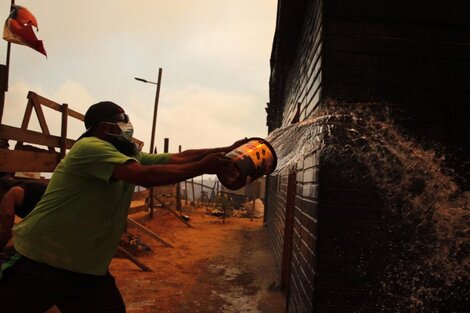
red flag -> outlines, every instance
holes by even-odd
[[[8,18],[5,23],[3,37],[6,41],[27,46],[43,54],[47,57],[47,54],[43,44],[42,40],[38,40],[33,30],[33,25],[38,30],[38,25],[36,19],[32,13],[25,8],[17,5],[13,5],[12,10]]]

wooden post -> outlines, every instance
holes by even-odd
[[[253,221],[253,217],[255,208],[255,199],[256,199],[254,195],[253,194],[252,207],[250,215],[250,221]]]
[[[159,68],[158,77],[157,83],[155,100],[154,107],[153,121],[152,126],[152,130],[150,148],[150,152],[151,154],[154,150],[154,145],[155,139],[156,127],[157,115],[159,98],[161,83],[162,72],[162,68]]]
[[[253,221],[254,212],[255,208],[255,202],[256,198],[258,198],[260,194],[260,186],[259,182],[256,181],[251,183],[251,187],[252,203],[252,208],[250,216],[250,220]]]
[[[168,153],[169,149],[169,138],[164,138],[164,153]]]
[[[159,98],[160,92],[161,82],[162,72],[162,68],[159,68],[155,99],[154,108],[153,120],[152,125],[151,141],[150,148],[150,153],[152,153],[156,148],[154,147],[156,128],[157,115]],[[154,202],[154,188],[150,188],[149,193],[149,207],[150,209],[149,214],[149,218],[153,218]]]
[[[6,81],[6,75],[7,67],[2,64],[0,64],[0,123],[1,125],[3,115],[5,99],[6,89],[7,82]],[[9,42],[8,45],[10,44]]]
[[[187,184],[187,180],[184,181],[185,189],[185,205],[188,205],[188,191],[187,187],[188,188]]]
[[[61,108],[62,110],[61,128],[60,149],[60,159],[61,159],[65,156],[66,152],[66,144],[67,134],[68,114],[68,104],[64,103]]]
[[[192,191],[192,195],[193,201],[194,206],[196,206],[196,200],[195,193],[194,184],[194,180],[195,179],[191,178]]]
[[[176,207],[177,211],[181,212],[181,190],[180,182],[178,182],[176,188]],[[182,148],[180,144],[179,147],[179,153],[181,153]]]
[[[215,198],[216,196],[215,191],[217,183],[217,181],[215,181],[212,189],[211,192],[209,200],[209,204],[208,205],[209,207],[213,206],[213,202],[212,202],[213,200],[212,195],[214,195],[214,201],[215,203]]]
[[[201,207],[204,207],[204,184],[203,175],[201,175]]]

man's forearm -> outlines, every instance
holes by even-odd
[[[227,166],[232,164],[232,160],[225,158],[223,153],[211,153],[203,159],[199,161],[176,164],[143,165],[135,161],[127,162],[123,164],[119,164],[115,166],[111,178],[115,180],[122,180],[129,183],[146,187],[166,185],[171,184],[204,174],[217,174]]]
[[[219,147],[221,148],[203,149],[196,149],[186,150],[180,153],[174,154],[172,156],[172,163],[181,163],[196,162],[201,160],[206,156],[209,154],[214,153],[227,153],[231,151],[230,147]]]
[[[191,162],[193,163],[181,164],[173,164],[159,165],[147,166],[145,172],[139,179],[140,181],[136,183],[145,187],[160,186],[172,184],[197,176],[204,174],[204,168],[197,162]]]

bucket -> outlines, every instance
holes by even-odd
[[[217,175],[221,183],[227,188],[231,190],[237,190],[264,175],[268,175],[275,170],[277,163],[277,158],[274,150],[270,144],[265,140],[261,138],[254,137],[249,139],[249,141],[238,147],[226,154],[227,157],[235,161],[233,165],[229,166],[226,170]]]

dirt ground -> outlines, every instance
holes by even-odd
[[[186,208],[184,213],[190,216],[190,224],[195,228],[189,228],[168,211],[159,208],[153,219],[149,219],[146,213],[135,214],[131,217],[173,245],[174,248],[165,247],[158,241],[131,227],[127,229],[134,235],[140,235],[143,243],[151,248],[152,252],[146,252],[141,248],[137,250],[138,259],[154,272],[144,272],[127,258],[114,258],[109,270],[114,275],[127,307],[127,312],[145,313],[156,312],[161,313],[212,312],[243,313],[247,312],[276,313],[284,312],[284,298],[279,290],[279,270],[276,266],[273,256],[267,245],[267,233],[261,219],[228,218],[223,225],[220,218],[204,214],[204,209]]]

